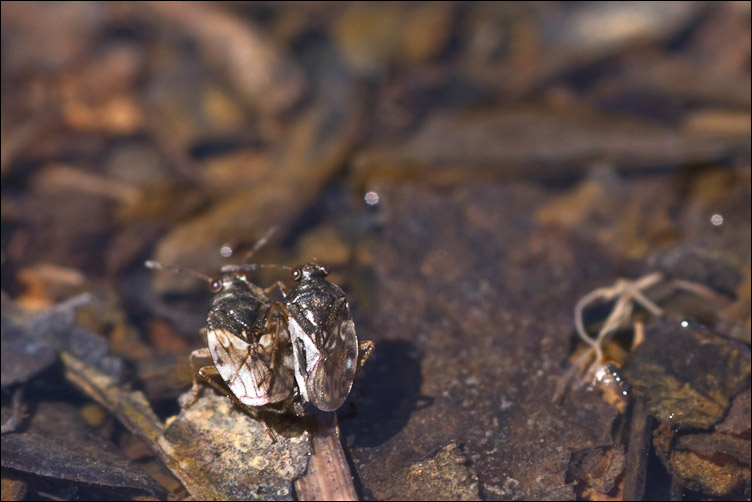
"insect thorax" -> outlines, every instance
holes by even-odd
[[[209,330],[222,329],[229,331],[237,336],[242,336],[243,332],[248,337],[253,338],[263,331],[270,305],[269,300],[259,294],[246,282],[240,278],[236,278],[225,285],[222,290],[213,297],[211,303],[207,320]],[[245,341],[252,343],[258,340],[249,339]]]
[[[344,292],[337,286],[324,280],[301,284],[295,289],[293,295],[287,297],[287,301],[288,305],[295,305],[302,311],[306,313],[306,317],[315,325],[319,325],[327,320],[331,308],[340,298],[344,298]]]

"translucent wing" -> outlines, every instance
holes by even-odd
[[[332,411],[338,409],[345,401],[352,387],[357,363],[357,340],[353,321],[349,316],[344,319],[333,319],[333,323],[321,327],[321,339],[323,343],[321,355],[308,378],[307,387],[310,402],[320,409],[326,411]]]
[[[357,362],[357,340],[355,329],[347,303],[343,297],[335,301],[325,318],[316,319],[314,315],[304,316],[297,305],[290,305],[289,331],[293,342],[295,365],[295,376],[303,399],[310,402],[318,408],[325,411],[333,411],[340,407],[347,397],[352,386]]]
[[[272,370],[271,363],[263,349],[259,344],[250,344],[231,332],[220,328],[207,331],[207,338],[208,346],[216,367],[221,377],[239,401],[248,406],[260,406],[270,403],[281,401],[291,394],[291,382],[284,378],[281,372]]]

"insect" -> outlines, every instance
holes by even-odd
[[[265,290],[251,282],[245,273],[257,269],[260,265],[249,264],[223,266],[219,278],[213,278],[195,271],[175,266],[167,266],[149,260],[145,264],[148,268],[191,273],[207,281],[213,294],[208,314],[206,335],[207,347],[195,351],[189,356],[194,370],[194,383],[191,394],[180,403],[185,407],[190,406],[198,398],[201,388],[199,379],[225,394],[254,414],[257,407],[279,404],[279,411],[296,411],[294,407],[296,396],[290,338],[285,326],[285,306],[279,302],[272,303],[266,295],[275,285]],[[270,233],[266,234],[253,248],[249,256],[264,243]],[[217,374],[229,390],[229,394],[217,380]]]
[[[287,320],[294,360],[294,373],[302,401],[311,403],[322,411],[334,411],[342,405],[350,391],[356,374],[373,351],[373,343],[369,341],[358,342],[354,324],[345,295],[340,287],[326,280],[328,273],[326,266],[316,263],[309,263],[292,269],[292,277],[298,284],[285,295],[284,303],[287,310]]]

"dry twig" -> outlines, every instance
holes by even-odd
[[[307,470],[304,475],[295,482],[295,487],[299,500],[305,501],[318,500],[358,500],[348,463],[341,446],[338,427],[335,413],[316,413],[307,416],[308,428],[311,437],[313,451],[309,461]]]

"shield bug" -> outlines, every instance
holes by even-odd
[[[182,404],[187,407],[197,399],[200,391],[199,378],[253,412],[254,408],[281,403],[281,411],[287,411],[294,406],[295,384],[292,368],[293,360],[288,332],[285,328],[284,307],[280,302],[272,303],[266,295],[275,285],[265,290],[250,281],[245,273],[258,269],[260,264],[230,265],[222,267],[220,277],[213,278],[195,271],[175,266],[167,266],[148,260],[145,264],[148,268],[191,273],[207,281],[210,290],[213,294],[207,318],[206,348],[196,350],[191,355],[191,361],[194,371],[194,384],[191,395]],[[254,247],[251,253],[260,247],[268,237],[268,233]],[[217,374],[229,390],[229,394],[216,379]]]
[[[294,361],[294,372],[301,398],[324,411],[334,411],[342,405],[350,392],[356,373],[373,351],[373,343],[369,341],[358,342],[354,324],[345,295],[340,287],[326,280],[328,273],[326,266],[316,263],[309,263],[292,269],[292,277],[298,284],[284,296]]]

